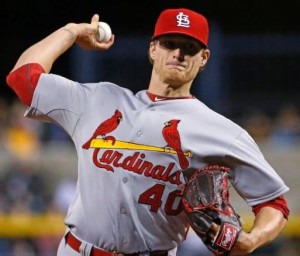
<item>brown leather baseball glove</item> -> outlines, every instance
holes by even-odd
[[[184,209],[191,227],[207,247],[215,255],[229,255],[230,252],[238,238],[242,228],[240,217],[231,205],[229,201],[229,183],[228,176],[229,168],[217,165],[211,165],[194,171],[187,179],[182,191],[182,201]],[[219,230],[214,236],[211,228],[213,223],[219,225]]]

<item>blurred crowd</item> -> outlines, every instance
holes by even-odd
[[[287,104],[282,106],[274,116],[270,116],[263,112],[258,110],[251,111],[243,116],[238,122],[242,126],[249,132],[258,144],[263,144],[267,146],[270,150],[285,150],[291,148],[298,147],[300,140],[300,119],[299,108],[292,104]]]
[[[61,143],[71,145],[70,141],[65,132],[56,126],[51,124],[45,124],[24,118],[25,106],[18,101],[9,103],[2,99],[0,103],[0,149],[1,155],[11,159],[5,162],[10,164],[0,163],[0,216],[8,214],[16,216],[42,214],[65,214],[72,195],[74,194],[76,184],[73,179],[67,180],[49,180],[48,173],[41,164],[34,160],[36,155],[40,154],[41,148],[54,143]],[[16,238],[10,238],[0,237],[0,256],[55,256],[58,243],[62,235],[51,237],[24,238],[16,236]],[[0,226],[0,234],[3,227]]]
[[[40,153],[41,148],[61,143],[65,145],[73,146],[71,141],[65,132],[57,126],[52,124],[45,124],[24,118],[25,106],[18,101],[9,103],[2,99],[0,102],[0,142],[1,146],[0,150],[1,154],[12,158],[8,165],[1,166],[0,173],[0,216],[4,214],[31,214],[60,213],[65,214],[69,203],[75,190],[76,183],[75,179],[62,179],[51,183],[46,173],[38,163],[33,161],[28,161],[33,156]],[[266,145],[272,150],[286,150],[298,146],[300,141],[300,118],[299,109],[293,105],[284,105],[274,117],[260,111],[253,111],[246,113],[236,121],[249,132],[258,143]],[[55,256],[56,249],[61,236],[57,237],[45,238],[21,238],[9,239],[0,236],[0,256]],[[178,256],[183,256],[212,255],[199,243],[199,239],[190,233],[190,238],[178,251]],[[280,255],[273,252],[268,255]],[[53,170],[54,173],[59,170]]]

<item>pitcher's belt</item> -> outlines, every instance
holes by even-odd
[[[93,246],[91,251],[90,256],[140,256],[140,253],[125,254],[114,252],[107,251]],[[78,239],[70,232],[68,232],[65,236],[66,243],[74,250],[80,253],[80,247],[82,243],[79,239]],[[154,252],[149,252],[149,256],[166,256],[168,255],[168,251],[152,251]]]

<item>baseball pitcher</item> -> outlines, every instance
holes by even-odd
[[[28,108],[25,114],[27,118],[55,123],[64,129],[73,141],[78,155],[78,177],[76,194],[65,218],[66,231],[58,248],[58,256],[101,256],[128,255],[175,256],[177,247],[184,241],[189,228],[194,228],[205,235],[205,240],[215,255],[236,254],[247,254],[275,239],[286,225],[289,211],[284,195],[289,189],[281,178],[265,159],[254,141],[243,128],[211,109],[190,93],[192,83],[208,62],[210,54],[208,46],[209,28],[207,18],[189,8],[165,9],[158,17],[149,46],[149,59],[153,67],[148,87],[135,94],[120,85],[108,82],[82,83],[51,73],[51,66],[75,43],[85,50],[109,50],[115,40],[114,34],[107,42],[95,40],[98,36],[99,15],[95,14],[89,23],[68,23],[24,51],[7,77],[7,83]],[[245,232],[239,225],[224,223],[221,217],[217,219],[213,205],[216,201],[223,205],[228,198],[226,192],[227,181],[219,180],[222,187],[217,200],[201,191],[209,181],[214,188],[216,178],[210,174],[199,182],[195,176],[188,194],[192,206],[187,207],[190,202],[182,200],[184,186],[187,182],[186,174],[191,170],[196,171],[210,165],[225,166],[219,170],[227,170],[228,180],[246,202],[253,210],[255,221],[250,232]],[[202,200],[202,204],[211,210],[201,212],[197,202]],[[227,216],[235,213],[227,206]]]

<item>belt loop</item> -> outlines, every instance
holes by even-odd
[[[91,254],[91,253],[93,246],[92,244],[84,242],[82,242],[79,248],[79,252],[81,256],[90,256]]]

